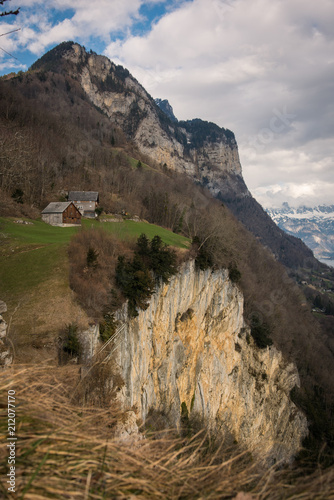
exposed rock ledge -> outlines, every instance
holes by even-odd
[[[147,310],[140,312],[138,317],[128,322],[122,342],[116,354],[116,358],[125,383],[121,396],[126,407],[136,406],[141,417],[145,419],[150,408],[164,411],[175,425],[179,425],[181,405],[184,401],[190,413],[197,412],[213,431],[220,429],[242,443],[257,456],[261,456],[270,462],[274,460],[290,461],[299,449],[303,438],[307,433],[307,419],[290,400],[289,393],[292,387],[299,384],[299,377],[295,366],[284,361],[281,353],[274,347],[259,350],[254,344],[244,323],[243,314],[243,295],[229,279],[227,271],[197,271],[193,262],[187,262],[169,284],[161,286],[154,295]],[[118,314],[118,319],[126,323],[126,304]]]
[[[7,309],[6,303],[0,300],[0,368],[5,368],[10,365],[13,361],[13,354],[11,346],[9,344],[8,339],[6,339],[7,331],[7,324],[3,318],[1,313],[6,313]]]
[[[65,57],[75,63],[82,65],[80,77],[81,86],[91,102],[105,112],[113,122],[125,131],[131,130],[131,138],[141,152],[149,156],[161,165],[165,163],[172,169],[184,173],[206,185],[214,195],[229,189],[241,189],[244,195],[249,196],[250,194],[244,183],[238,151],[236,144],[229,144],[224,137],[218,137],[214,142],[206,141],[202,147],[188,147],[186,152],[183,142],[179,140],[180,133],[191,145],[192,135],[183,128],[171,123],[168,132],[163,126],[157,112],[155,104],[142,86],[130,75],[120,79],[116,74],[116,67],[107,57],[94,54],[87,54],[84,48],[75,43]],[[119,83],[119,87],[116,91],[110,81]]]

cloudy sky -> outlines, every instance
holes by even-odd
[[[21,7],[20,15],[0,18],[0,35],[16,29],[21,30],[0,37],[0,74],[27,69],[38,57],[62,41],[74,40],[124,66],[139,80],[153,97],[168,98],[178,119],[202,118],[234,131],[237,139],[245,180],[253,195],[265,206],[279,206],[285,200],[292,205],[334,203],[334,0],[168,0],[98,0],[11,0],[6,3],[7,9]]]

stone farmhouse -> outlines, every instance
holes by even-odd
[[[81,225],[81,214],[77,207],[70,201],[66,202],[51,202],[42,212],[42,220],[47,223],[56,226],[66,226]]]
[[[68,201],[73,202],[78,209],[84,217],[95,218],[96,216],[95,209],[97,208],[99,201],[99,192],[83,191],[70,191],[68,195]]]

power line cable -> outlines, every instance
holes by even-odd
[[[1,34],[0,35],[1,36],[5,36],[5,35],[13,33],[21,30],[21,28],[19,28],[14,30]]]
[[[0,46],[0,50],[1,50],[14,59],[20,62],[21,62],[20,60],[11,54],[1,47]]]
[[[12,58],[18,61],[22,64],[22,62],[16,57],[11,54],[1,47],[0,48],[0,49]],[[0,37],[3,36],[16,32],[21,30],[21,28],[17,28],[19,29],[12,30],[8,32],[1,34],[0,33]]]

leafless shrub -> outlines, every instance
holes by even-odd
[[[97,229],[91,229],[87,230],[83,230],[74,237],[71,242],[69,248],[70,274],[70,284],[72,288],[76,293],[80,302],[89,314],[96,319],[101,319],[106,308],[111,307],[112,302],[119,298],[116,290],[111,293],[114,288],[114,277],[116,264],[118,255],[131,255],[131,242],[123,242],[105,231]],[[90,267],[87,262],[87,255],[90,249],[95,250],[97,257],[95,265]]]
[[[5,217],[25,217],[29,218],[34,219],[38,218],[40,216],[40,212],[37,208],[26,203],[20,204],[15,202],[12,197],[7,194],[4,190],[0,189],[0,216]]]
[[[124,386],[124,381],[119,373],[119,371],[112,358],[104,363],[106,352],[92,359],[92,364],[81,368],[81,379],[77,385],[71,399],[77,404],[93,406],[97,408],[107,408],[111,405],[116,409],[118,405],[116,398],[119,392]]]

